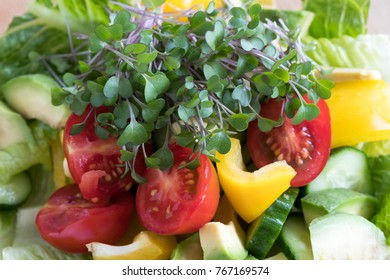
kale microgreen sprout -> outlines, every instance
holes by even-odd
[[[143,180],[132,168],[133,151],[144,152],[143,145],[162,132],[163,136],[155,152],[145,160],[149,167],[167,169],[173,164],[173,157],[168,145],[173,131],[173,124],[179,125],[180,131],[176,132],[175,139],[181,145],[192,148],[194,153],[207,155],[215,161],[214,152],[227,153],[230,149],[230,136],[247,129],[249,122],[257,119],[260,130],[267,131],[282,124],[283,117],[276,121],[261,117],[261,102],[267,99],[286,99],[284,110],[295,124],[318,117],[319,111],[315,103],[307,103],[301,96],[307,94],[313,101],[330,96],[331,82],[317,79],[313,73],[314,65],[305,55],[296,32],[290,31],[282,22],[260,21],[261,7],[258,3],[247,8],[235,7],[216,10],[213,2],[202,10],[189,10],[179,14],[163,14],[158,7],[163,1],[148,1],[149,6],[139,8],[120,3],[122,11],[111,14],[111,24],[97,26],[94,33],[82,36],[89,44],[89,54],[78,57],[78,73],[66,73],[63,77],[64,88],[53,91],[53,99],[58,103],[67,103],[75,114],[82,114],[87,106],[113,106],[113,113],[98,117],[96,135],[106,139],[110,134],[118,136],[118,145],[123,147],[122,156],[137,182]],[[199,163],[196,156],[186,167],[193,168]],[[83,128],[83,123],[74,127],[76,132]],[[188,18],[183,21],[183,14]]]

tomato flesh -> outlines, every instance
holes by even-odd
[[[182,234],[194,232],[212,219],[216,211],[218,205],[220,193],[219,184],[216,171],[210,160],[204,155],[200,155],[200,166],[194,170],[178,167],[189,160],[191,154],[191,150],[172,143],[170,147],[174,154],[175,163],[169,170],[165,171],[148,167],[142,175],[147,179],[146,183],[138,186],[136,197],[136,207],[141,223],[148,229],[159,234]]]
[[[42,237],[49,243],[62,251],[74,253],[86,253],[87,249],[86,244],[93,242],[100,242],[108,244],[112,244],[119,240],[125,233],[130,223],[134,205],[134,199],[130,192],[124,192],[112,199],[110,203],[100,204],[91,203],[83,198],[77,185],[69,185],[59,189],[51,196],[46,204],[38,213],[36,220],[37,227]]]
[[[274,128],[269,132],[265,133],[259,129],[256,120],[250,123],[247,133],[247,144],[252,159],[257,168],[260,168],[275,161],[286,160],[288,164],[292,166],[297,173],[291,182],[291,186],[297,187],[306,185],[318,176],[324,167],[329,157],[330,150],[331,134],[329,109],[323,100],[319,100],[317,104],[320,110],[320,115],[312,121],[304,121],[297,125],[293,125],[291,119],[284,115],[284,122],[281,126]],[[272,100],[261,105],[261,115],[264,117],[277,120],[283,105],[282,101]]]
[[[111,136],[105,140],[98,137],[95,133],[95,115],[99,113],[110,112],[109,108],[103,107],[96,109],[89,107],[84,114],[80,116],[73,114],[69,117],[64,130],[64,149],[70,172],[74,180],[78,184],[85,199],[89,200],[95,203],[107,201],[114,195],[123,191],[128,191],[135,182],[132,178],[129,172],[124,176],[125,166],[121,158],[120,148],[117,144],[117,138]],[[144,162],[143,152],[137,153],[135,169],[138,174],[142,174],[146,166]],[[75,135],[70,134],[71,129],[74,124],[77,124],[85,122],[85,126],[82,132]],[[151,148],[147,146],[147,153],[150,153]]]

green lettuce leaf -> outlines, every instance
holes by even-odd
[[[378,157],[381,156],[390,155],[390,142],[389,138],[384,140],[379,141],[367,142],[360,143],[355,147],[361,150],[370,158]]]
[[[367,21],[370,4],[370,0],[305,0],[303,7],[304,9],[315,13],[315,17],[309,29],[309,35],[315,38],[333,38],[345,35],[355,37],[361,34],[367,34]]]
[[[46,63],[56,72],[61,74],[78,65],[69,65],[69,60],[62,58],[54,58],[50,55],[57,54],[65,54],[70,52],[70,43],[68,31],[72,34],[90,34],[98,23],[108,24],[110,19],[107,7],[112,7],[115,11],[121,8],[118,6],[114,6],[107,0],[39,0],[30,2],[27,13],[19,17],[14,18],[7,31],[0,38],[0,84],[3,84],[13,77],[24,74],[43,73],[48,73],[48,67],[42,62],[42,58],[46,58]],[[79,46],[80,41],[73,36],[72,41],[74,47]]]
[[[382,155],[374,158],[369,158],[369,164],[372,171],[375,191],[375,195],[381,202],[387,194],[390,194],[390,155]]]
[[[3,210],[5,211],[0,211],[0,259],[2,259],[1,254],[2,249],[12,245],[15,236],[16,222],[16,210]]]
[[[388,195],[385,195],[380,209],[376,215],[374,216],[372,220],[375,225],[382,230],[387,240],[387,242],[390,246],[390,193],[386,194]]]
[[[0,85],[4,83],[15,76],[32,73],[46,73],[47,69],[40,60],[40,57],[48,56],[54,53],[68,52],[69,45],[66,33],[44,25],[42,20],[30,14],[26,14],[20,17],[14,18],[7,32],[0,36]]]
[[[109,24],[109,15],[106,9],[109,4],[109,0],[38,0],[30,3],[28,10],[28,12],[34,15],[42,21],[45,26],[53,27],[66,32],[67,30],[67,24],[71,32],[81,33],[85,33],[87,34],[93,31],[94,28],[98,23]]]
[[[0,150],[0,182],[7,182],[11,177],[28,169],[37,164],[42,164],[47,170],[51,169],[50,141],[50,137],[48,134],[49,128],[41,123],[37,121],[31,124],[32,134],[33,132],[34,141],[23,143],[18,143],[5,148],[5,149]]]
[[[390,39],[388,35],[378,34],[367,34],[365,35],[360,35],[355,38],[348,36],[343,36],[339,38],[328,39],[326,38],[321,38],[317,40],[306,37],[304,40],[306,50],[306,54],[321,66],[337,67],[358,68],[376,70],[381,72],[383,79],[389,83],[390,83],[390,63],[385,63],[390,61]]]
[[[87,259],[91,257],[89,255],[65,253],[55,248],[43,240],[35,224],[35,218],[41,207],[32,207],[30,208],[19,209],[17,213],[15,236],[12,245],[4,248],[2,251],[2,258],[5,260],[60,260],[83,259]]]

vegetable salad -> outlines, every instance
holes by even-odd
[[[337,1],[321,0],[304,0],[302,11],[278,10],[272,1],[193,1],[184,5],[174,0],[131,1],[85,0],[76,2],[65,0],[35,0],[23,16],[15,17],[0,42],[0,259],[233,259],[237,260],[276,259],[388,259],[390,254],[390,187],[390,122],[388,116],[390,109],[390,41],[389,36],[366,34],[370,0]]]

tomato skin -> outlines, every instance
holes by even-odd
[[[270,132],[264,133],[257,127],[257,121],[253,121],[249,125],[247,133],[247,142],[249,151],[253,161],[257,169],[277,160],[285,159],[297,172],[296,176],[291,180],[291,186],[298,187],[306,185],[319,175],[324,167],[329,157],[330,152],[331,134],[330,118],[329,109],[324,100],[320,99],[317,104],[320,110],[320,114],[316,119],[309,121],[304,121],[297,125],[293,125],[291,119],[284,115],[284,124],[280,127],[275,128]],[[283,103],[273,99],[266,103],[263,103],[261,109],[261,116],[276,120],[279,116]],[[274,152],[280,152],[277,148],[281,148],[283,155],[278,157]],[[276,138],[280,145],[272,147],[274,142]],[[298,163],[301,159],[303,161]]]
[[[105,204],[94,204],[82,198],[80,191],[77,185],[69,185],[59,189],[51,196],[46,204],[38,213],[36,219],[36,225],[43,239],[55,247],[65,252],[78,253],[87,253],[88,251],[85,245],[91,242],[99,242],[112,244],[119,240],[125,233],[130,223],[134,205],[134,199],[130,192],[125,192],[112,199],[112,202]]]
[[[138,186],[136,197],[136,208],[140,221],[147,229],[156,233],[170,235],[191,233],[196,231],[206,223],[212,220],[218,206],[220,194],[219,182],[215,168],[209,159],[204,155],[200,155],[200,166],[195,170],[191,171],[185,168],[177,169],[183,162],[187,162],[191,154],[191,149],[184,148],[176,144],[171,144],[170,147],[174,154],[174,165],[171,169],[167,171],[151,168],[147,168],[143,175],[147,180],[147,182]]]
[[[72,113],[67,122],[64,131],[64,151],[72,177],[79,186],[84,198],[95,203],[108,201],[114,195],[124,191],[128,191],[135,182],[129,173],[124,176],[125,168],[121,158],[120,148],[117,144],[117,138],[110,136],[106,141],[95,135],[95,114],[109,112],[112,110],[107,107],[102,107],[95,109],[92,107],[88,107],[83,115],[79,116]],[[144,161],[143,152],[137,153],[135,169],[138,174],[142,174],[146,167]],[[75,135],[70,134],[71,129],[74,124],[82,123],[85,120],[85,127],[82,132]],[[145,145],[147,154],[151,153],[151,145]]]

